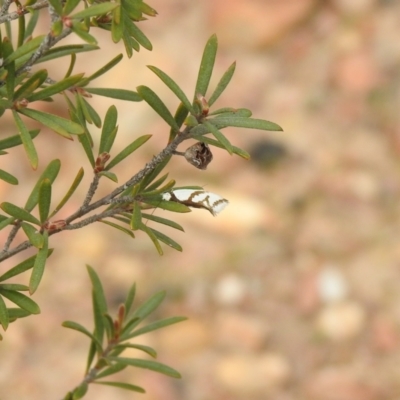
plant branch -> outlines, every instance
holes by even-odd
[[[43,0],[36,3],[30,6],[28,7],[30,8],[24,7],[17,11],[12,12],[8,14],[4,14],[4,9],[7,13],[9,5],[7,8],[6,5],[9,1],[5,1],[0,11],[0,24],[2,24],[8,21],[9,22],[16,19],[20,18],[22,14],[27,14],[31,12],[33,10],[37,10],[48,7],[48,5],[49,5],[47,0]]]

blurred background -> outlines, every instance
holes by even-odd
[[[281,124],[285,132],[260,132],[243,129],[224,130],[232,143],[252,153],[250,162],[213,148],[214,159],[205,172],[196,169],[177,156],[169,165],[170,176],[181,185],[200,185],[230,200],[230,206],[215,219],[204,209],[176,217],[186,232],[166,231],[183,246],[183,254],[165,247],[165,256],[158,256],[149,239],[139,232],[134,241],[106,226],[94,226],[53,236],[51,243],[57,250],[49,261],[43,283],[34,298],[41,306],[42,314],[11,324],[0,347],[0,400],[58,399],[80,382],[86,362],[87,338],[60,326],[65,319],[83,323],[90,318],[90,284],[84,264],[90,264],[101,274],[112,309],[116,309],[134,280],[138,284],[137,304],[161,289],[167,289],[167,298],[156,314],[157,319],[178,315],[188,316],[190,320],[138,338],[139,342],[156,348],[159,360],[182,372],[183,380],[175,380],[146,370],[126,369],[122,379],[146,388],[147,394],[141,395],[112,388],[91,386],[87,399],[200,400],[394,400],[400,398],[400,223],[400,126],[399,122],[400,48],[400,2],[392,0],[203,0],[199,2],[150,0],[159,16],[139,25],[153,42],[154,52],[142,50],[97,81],[93,86],[133,89],[142,84],[153,88],[174,111],[178,101],[145,65],[156,65],[177,81],[191,98],[203,49],[208,38],[215,32],[220,40],[213,85],[235,59],[238,67],[230,85],[215,107],[250,107],[254,116]],[[61,179],[56,185],[55,204],[70,185],[84,158],[80,145],[44,131],[35,140],[42,156],[39,171],[33,174],[21,149],[11,149],[18,162],[10,166],[11,157],[2,157],[0,166],[15,174],[23,184],[13,188],[0,181],[1,198],[22,205],[43,168],[54,158],[62,159]],[[115,152],[139,135],[151,133],[154,137],[116,171],[122,183],[165,145],[169,129],[147,105],[94,97],[90,102],[102,116],[112,103],[118,107],[120,127]],[[79,56],[79,69],[91,73],[123,50],[122,44]],[[87,185],[83,185],[59,218],[74,212],[82,201]],[[48,74],[55,79],[62,77],[68,67],[55,64]],[[115,186],[110,182],[102,182],[98,196]],[[27,257],[26,253],[7,262],[6,268]],[[2,132],[14,132],[12,123],[3,122]],[[91,168],[85,164],[85,183],[91,182]],[[108,35],[101,33],[101,44],[109,43]],[[157,215],[168,217],[168,213],[158,209]]]

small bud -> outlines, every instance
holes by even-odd
[[[199,94],[196,95],[198,104],[200,105],[202,116],[207,116],[209,112],[209,107],[208,103],[206,99],[203,95]]]
[[[103,171],[106,163],[110,158],[110,154],[106,152],[100,153],[96,160],[95,165],[94,172],[97,173]]]
[[[45,223],[44,228],[49,231],[59,230],[64,228],[66,225],[66,221],[64,220],[58,220],[56,221],[50,222],[48,221]]]

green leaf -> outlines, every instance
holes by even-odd
[[[233,152],[232,146],[228,139],[212,124],[206,121],[203,121],[204,126],[208,127],[207,128],[229,153],[230,154],[234,153]]]
[[[36,72],[19,87],[15,92],[13,98],[13,100],[26,98],[35,90],[43,84],[47,78],[49,73],[45,70],[40,70]]]
[[[62,5],[60,0],[48,0],[50,4],[54,9],[58,15],[58,16],[62,16],[63,14],[63,10]]]
[[[135,237],[134,233],[130,230],[112,222],[105,220],[103,220],[99,221],[116,229],[117,229],[130,236],[133,238],[135,238]]]
[[[157,358],[157,352],[152,348],[148,346],[136,344],[126,343],[127,344],[123,343],[124,344],[120,344],[117,346],[115,347],[124,349],[129,348],[136,349],[144,352],[154,358]]]
[[[73,194],[81,182],[84,175],[84,171],[82,167],[81,167],[78,172],[71,186],[63,198],[57,206],[50,215],[49,218],[53,217],[66,203],[70,198]]]
[[[93,17],[102,15],[112,11],[113,10],[118,7],[119,7],[119,3],[101,3],[103,4],[98,4],[90,7],[78,12],[75,14],[68,16],[72,19],[80,19]]]
[[[0,141],[0,150],[11,148],[19,145],[22,144],[22,140],[20,135],[14,135],[1,140]],[[39,129],[35,129],[28,132],[32,139],[33,139],[38,135],[40,131]]]
[[[217,126],[224,127],[230,126],[235,127],[242,127],[246,128],[263,130],[270,131],[282,131],[282,128],[278,125],[272,122],[260,119],[248,118],[238,117],[232,116],[234,117],[216,117],[212,119],[208,119],[208,123],[209,122]]]
[[[0,179],[10,184],[17,185],[18,183],[18,179],[12,175],[5,171],[0,169]]]
[[[150,228],[143,224],[142,223],[139,229],[146,233],[149,237],[150,239],[153,243],[159,255],[163,255],[163,251],[161,246],[156,236]]]
[[[208,41],[205,47],[202,58],[199,71],[195,90],[194,99],[196,99],[198,94],[205,96],[207,91],[213,70],[217,51],[218,43],[216,35],[212,35]]]
[[[180,87],[166,74],[155,66],[148,66],[150,65],[146,66],[159,77],[170,89],[178,98],[184,105],[186,109],[190,111],[193,114],[195,114],[195,111],[192,105],[187,97]]]
[[[118,43],[124,35],[125,29],[125,25],[123,21],[121,21],[121,8],[120,8],[113,10],[113,17],[111,23],[111,36],[112,40],[114,43]]]
[[[0,296],[0,323],[5,331],[7,330],[9,323],[9,316],[7,308],[2,296]]]
[[[169,174],[167,173],[161,177],[150,185],[146,187],[146,191],[151,191],[158,188],[162,183],[164,183],[167,178]]]
[[[40,222],[37,218],[32,215],[27,211],[11,203],[8,202],[4,202],[0,204],[0,208],[8,214],[20,220],[29,222],[40,226]]]
[[[139,229],[142,223],[142,215],[140,206],[138,202],[136,200],[133,204],[133,209],[130,226],[133,231],[134,229],[134,231]]]
[[[109,153],[113,145],[117,130],[115,129],[117,121],[118,113],[116,107],[113,105],[108,108],[105,118],[100,139],[99,154],[106,152]]]
[[[126,364],[114,363],[109,367],[96,375],[96,380],[103,378],[110,375],[113,375],[122,370],[124,370],[127,366]]]
[[[45,99],[50,97],[61,92],[70,88],[79,83],[84,75],[83,73],[74,75],[64,79],[37,92],[29,96],[28,99],[31,102]]]
[[[45,39],[46,35],[40,35],[25,43],[14,51],[14,52],[4,59],[3,65],[5,66],[8,65],[19,58],[30,53],[33,53],[40,45],[43,41]]]
[[[107,72],[120,62],[122,60],[123,56],[122,54],[119,54],[106,64],[94,73],[88,77],[86,78],[87,82],[88,83],[93,80],[97,78]]]
[[[110,171],[102,171],[97,174],[100,176],[102,176],[106,177],[116,183],[118,182],[118,179],[116,174]]]
[[[139,317],[141,321],[142,320],[152,313],[155,309],[157,309],[164,299],[166,295],[166,291],[162,291],[158,292],[153,295],[138,307],[134,312],[132,317]]]
[[[40,308],[35,302],[25,295],[16,291],[7,290],[3,289],[0,288],[0,294],[1,294],[12,302],[17,305],[24,310],[28,311],[31,314],[39,314],[40,312]]]
[[[73,23],[72,27],[71,25],[71,30],[78,36],[87,43],[91,45],[97,45],[97,40],[85,30],[83,24],[79,23]]]
[[[77,6],[80,2],[80,0],[67,0],[64,6],[63,11],[63,15],[69,15]]]
[[[75,330],[82,333],[90,338],[96,345],[100,350],[102,349],[102,345],[101,344],[94,335],[81,325],[75,322],[71,321],[64,321],[61,326],[71,329]]]
[[[132,358],[112,357],[108,357],[109,360],[125,364],[129,366],[134,366],[140,368],[147,369],[164,374],[165,375],[175,378],[179,378],[182,376],[176,370],[161,363],[155,361],[149,360],[145,360]]]
[[[175,222],[168,219],[163,218],[152,214],[142,213],[142,217],[155,222],[168,226],[181,231],[184,231],[183,227]]]
[[[101,119],[97,112],[96,111],[86,99],[82,96],[80,96],[82,104],[84,104],[85,107],[91,120],[97,128],[100,128],[102,124]]]
[[[39,196],[38,201],[40,220],[42,224],[47,221],[49,214],[51,202],[52,186],[51,181],[47,178],[41,182],[41,183],[39,191]]]
[[[129,313],[132,307],[136,292],[136,283],[133,283],[131,287],[125,300],[124,307],[125,305],[125,318]]]
[[[42,278],[47,258],[48,258],[48,233],[46,230],[43,234],[44,243],[42,248],[38,251],[32,271],[30,279],[29,287],[29,291],[31,295],[36,291]]]
[[[157,95],[149,88],[145,86],[140,86],[136,88],[138,92],[141,97],[166,121],[171,128],[178,132],[179,131],[179,127],[174,118],[165,105]]]
[[[35,262],[36,256],[36,255],[33,256],[28,258],[15,266],[0,276],[0,282],[10,279],[10,278],[18,275],[32,268]],[[47,258],[49,258],[53,251],[53,250],[49,249],[48,252]]]
[[[29,197],[25,205],[25,210],[30,211],[38,204],[39,198],[39,192],[41,184],[44,179],[49,179],[52,184],[57,177],[60,170],[61,165],[60,160],[56,159],[50,162],[38,180]]]
[[[39,249],[43,247],[44,241],[43,235],[38,232],[37,227],[35,227],[27,223],[23,222],[21,225],[30,243],[35,247]]]
[[[158,240],[164,243],[178,251],[182,251],[182,247],[175,241],[169,237],[162,233],[152,228],[149,228],[154,234]]]
[[[217,115],[220,117],[232,116],[243,117],[248,118],[252,116],[252,114],[251,110],[244,108],[236,108],[226,107],[224,108],[218,109],[213,111],[208,114],[208,118],[209,117],[213,115]]]
[[[143,135],[135,140],[119,153],[108,163],[105,169],[109,170],[119,163],[131,154],[149,140],[152,136],[153,135]]]
[[[36,61],[36,64],[63,57],[74,54],[83,52],[87,52],[100,49],[97,45],[87,44],[72,44],[74,45],[69,45],[57,47],[51,49],[44,55]]]
[[[39,122],[65,137],[70,138],[70,134],[80,134],[84,133],[84,128],[80,125],[70,120],[48,113],[36,110],[26,108],[19,110],[22,114]]]
[[[11,284],[0,284],[0,287],[1,289],[19,291],[25,291],[29,290],[28,286],[20,284],[15,284],[9,283]]]
[[[231,65],[224,74],[218,84],[216,88],[211,96],[207,101],[209,106],[211,107],[220,96],[226,88],[230,81],[235,71],[236,66],[236,62],[235,62],[231,64]]]
[[[23,143],[24,149],[28,157],[30,163],[33,169],[37,169],[38,165],[38,156],[29,131],[20,117],[18,113],[14,110],[11,110],[20,135],[22,143]]]
[[[150,41],[146,36],[137,26],[137,25],[130,20],[129,17],[124,14],[122,15],[125,16],[124,20],[124,24],[129,35],[133,37],[142,47],[150,51],[152,50],[152,45]]]
[[[140,183],[139,192],[141,192],[156,178],[169,162],[172,156],[170,156],[172,155],[168,156],[159,164],[148,174],[144,177]]]
[[[88,383],[85,382],[81,384],[75,389],[74,390],[72,396],[72,400],[78,400],[84,397],[88,390]]]
[[[174,118],[179,128],[181,127],[187,117],[189,112],[182,102],[181,102],[178,107],[175,113]],[[171,142],[175,137],[177,133],[177,131],[171,128],[170,131],[169,138],[169,142]]]
[[[28,316],[32,314],[29,312],[20,308],[8,308],[8,313],[10,322],[12,322],[19,318],[27,317]]]
[[[97,381],[97,380],[92,383],[106,385],[119,388],[128,390],[140,393],[145,393],[145,390],[142,388],[138,386],[131,384],[119,382],[107,381]]]
[[[123,89],[103,88],[85,88],[85,90],[89,93],[102,96],[121,100],[137,102],[142,101],[142,99],[139,94],[133,91]]]
[[[186,213],[191,212],[191,209],[187,206],[183,204],[177,202],[169,201],[163,201],[151,199],[144,198],[143,201],[147,204],[149,204],[161,209],[174,212],[181,213]]]
[[[36,27],[39,17],[39,10],[32,11],[34,10],[29,10],[30,12],[30,17],[29,21],[25,30],[25,39],[26,39],[33,35],[32,34],[34,30]]]
[[[187,320],[187,317],[179,316],[174,316],[176,317],[171,317],[156,321],[136,330],[131,333],[128,331],[123,335],[121,336],[121,340],[125,341],[152,331],[160,329],[177,323]]]

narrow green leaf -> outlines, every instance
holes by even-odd
[[[62,16],[63,14],[62,4],[60,0],[48,0],[50,4],[54,9],[58,16]]]
[[[138,202],[136,200],[133,204],[133,209],[130,226],[133,231],[138,230],[140,227],[142,223],[142,215],[140,206]]]
[[[40,220],[42,224],[47,220],[49,215],[51,202],[52,186],[51,181],[47,178],[41,182],[41,183],[39,191],[39,196],[38,201]]]
[[[157,113],[166,121],[171,128],[178,132],[179,131],[179,127],[174,118],[165,105],[158,96],[158,95],[149,88],[145,86],[138,86],[137,90],[139,94],[154,110]]]
[[[153,358],[157,358],[157,352],[151,347],[145,345],[126,343],[127,344],[123,343],[124,344],[120,344],[116,347],[120,348],[121,346],[123,349],[130,348],[139,350],[144,352],[149,355]]]
[[[32,314],[29,312],[20,308],[7,308],[10,322],[12,322],[19,318],[27,317],[28,316]]]
[[[124,30],[122,39],[123,39],[125,50],[128,58],[131,58],[133,54],[133,50],[137,51],[137,53],[140,49],[140,46],[135,39],[134,39],[128,34],[129,33],[125,31]]]
[[[87,374],[91,367],[96,355],[98,354],[98,347],[94,341],[91,341],[88,352],[88,355],[86,364],[85,375]]]
[[[28,157],[30,163],[33,169],[37,169],[38,165],[38,157],[37,152],[34,145],[31,137],[27,128],[17,112],[15,110],[11,110],[16,124],[26,153]]]
[[[182,102],[181,102],[178,107],[175,113],[174,118],[179,128],[181,127],[187,117],[189,112]],[[175,137],[177,133],[177,131],[172,128],[170,129],[169,138],[169,142],[171,142]]]
[[[34,256],[30,257],[13,267],[9,270],[0,276],[0,282],[10,279],[10,278],[18,275],[32,268],[35,262],[36,256],[35,254]],[[53,251],[51,248],[48,252],[47,258],[49,258],[51,255]]]
[[[48,98],[52,96],[70,88],[79,83],[84,75],[83,73],[81,74],[73,75],[43,89],[31,95],[27,99],[31,102],[41,100]]]
[[[142,100],[141,96],[137,93],[133,91],[123,89],[103,88],[85,88],[85,90],[89,93],[102,96],[121,100],[137,102],[142,101]]]
[[[68,16],[77,6],[80,2],[80,0],[67,0],[64,5],[63,11],[63,15],[64,15]]]
[[[182,251],[182,247],[175,241],[161,232],[158,231],[152,228],[148,228],[151,230],[158,240],[166,244],[170,247],[178,251]]]
[[[236,66],[236,62],[235,62],[231,64],[231,65],[224,74],[218,84],[216,88],[211,96],[207,101],[209,106],[211,107],[220,96],[226,88],[230,81],[235,71]]]
[[[157,165],[157,166],[154,170],[144,177],[140,183],[139,192],[141,192],[156,178],[169,162],[172,156],[167,156],[161,163]]]
[[[0,323],[5,331],[7,330],[9,323],[9,316],[7,308],[5,303],[1,295],[0,296]]]
[[[70,134],[81,134],[84,132],[84,128],[80,125],[70,120],[48,113],[36,110],[26,108],[20,110],[20,113],[39,122],[65,137],[70,138]]]
[[[97,78],[107,72],[120,62],[122,60],[123,56],[122,54],[118,54],[118,55],[94,73],[88,77],[86,78],[88,83],[93,80]]]
[[[27,211],[11,203],[7,202],[4,202],[0,204],[0,208],[8,214],[20,220],[26,221],[40,226],[40,222],[37,218],[32,215]]]
[[[116,129],[115,131],[118,115],[117,108],[113,105],[109,107],[109,108],[104,119],[104,123],[100,139],[99,154],[105,152],[110,153],[110,151],[114,142],[115,137],[116,133]]]
[[[204,126],[208,127],[207,128],[229,153],[230,154],[234,153],[233,152],[232,146],[228,139],[212,124],[206,121],[203,121]]]
[[[25,295],[16,291],[6,290],[0,288],[0,292],[2,295],[21,308],[27,311],[31,314],[39,314],[40,312],[40,308],[35,302]]]
[[[32,295],[37,289],[41,280],[43,275],[46,262],[48,255],[48,233],[46,230],[43,234],[43,240],[44,238],[43,246],[38,252],[35,261],[30,279],[29,288],[29,293]]]
[[[184,105],[188,111],[189,110],[192,114],[195,114],[195,111],[192,105],[187,97],[180,87],[165,73],[159,69],[157,67],[148,65],[147,67],[159,77],[170,89],[179,99]]]
[[[25,30],[25,39],[26,39],[33,35],[32,34],[34,30],[36,27],[39,17],[39,10],[34,10],[36,11],[30,10],[30,17],[29,21]]]
[[[71,321],[64,321],[61,326],[71,329],[75,330],[82,333],[90,338],[96,345],[100,350],[102,349],[102,345],[101,344],[94,335],[81,325],[75,322]]]
[[[13,100],[19,99],[26,98],[35,90],[43,84],[47,78],[49,73],[45,70],[40,70],[36,72],[23,83],[15,92],[13,98]]]
[[[22,144],[22,140],[20,135],[13,135],[15,136],[10,136],[4,139],[0,140],[0,150],[11,148],[19,145]],[[29,134],[33,140],[40,132],[40,129],[37,129],[29,131]]]
[[[224,108],[218,109],[213,111],[208,114],[208,117],[215,115],[218,115],[218,117],[235,116],[248,118],[252,116],[252,111],[248,109],[244,108],[236,108],[226,107]]]
[[[217,51],[218,43],[216,35],[212,35],[206,44],[203,54],[198,75],[195,91],[194,100],[198,94],[205,96],[207,91],[213,70]]]
[[[35,247],[39,249],[43,247],[44,241],[43,235],[39,233],[37,227],[35,227],[25,222],[24,221],[21,225],[30,243]]]
[[[57,206],[50,215],[49,218],[52,218],[67,202],[74,193],[77,188],[82,180],[84,175],[84,171],[82,167],[81,167],[78,172],[71,186],[63,198]]]
[[[153,243],[159,255],[163,255],[163,251],[161,246],[157,238],[150,228],[143,224],[141,224],[140,229],[148,235],[150,239]]]
[[[15,80],[16,76],[15,75],[15,61],[11,61],[5,66],[3,61],[3,65],[7,71],[6,80],[6,90],[7,96],[6,96],[8,100],[12,100],[15,90],[15,84],[16,86]],[[8,38],[12,39],[10,35],[6,35],[9,36],[4,38],[2,47],[3,53],[3,59],[9,57],[15,54],[12,44]],[[9,25],[9,22],[6,26],[6,30]]]
[[[90,118],[93,122],[96,127],[99,128],[100,128],[102,124],[101,119],[97,112],[96,111],[92,106],[85,98],[81,96],[81,100],[85,106],[88,112]]]
[[[86,106],[87,102],[86,104],[83,100],[83,98],[80,93],[76,92],[75,94],[77,109],[80,110],[81,113],[84,117],[85,121],[87,121],[87,123],[91,124],[94,122],[93,121],[87,107]]]
[[[153,295],[138,307],[134,312],[132,317],[137,317],[141,319],[139,320],[142,320],[152,313],[154,310],[158,308],[164,299],[166,295],[166,291],[162,291],[158,292]]]
[[[96,380],[103,378],[107,376],[116,374],[116,373],[121,371],[125,369],[128,366],[125,364],[119,363],[115,363],[111,365],[111,366],[104,370],[100,372],[96,375]],[[97,383],[95,380],[94,383]]]
[[[137,25],[130,20],[129,17],[124,14],[123,15],[125,16],[124,21],[124,25],[126,29],[130,36],[131,36],[144,48],[150,51],[152,50],[152,45],[150,41],[146,36],[137,26]]]
[[[96,272],[91,266],[87,265],[86,266],[92,285],[92,288],[95,294],[95,298],[97,303],[98,303],[100,311],[104,314],[107,313],[107,304],[102,284],[101,283],[100,279]]]
[[[5,171],[0,169],[0,179],[10,184],[17,185],[18,183],[18,179],[12,175]]]
[[[23,44],[25,35],[25,15],[23,14],[19,16],[18,21],[18,35],[17,44],[17,48],[21,46]]]
[[[119,388],[128,390],[140,393],[145,393],[145,390],[142,388],[138,386],[131,384],[119,382],[107,381],[97,381],[97,380],[92,383],[106,385]]]
[[[73,23],[72,27],[71,25],[71,30],[78,36],[87,43],[91,45],[97,45],[97,40],[85,30],[83,28],[81,23]]]
[[[88,383],[84,382],[75,389],[74,390],[72,394],[72,400],[78,400],[84,397],[88,390]]]
[[[51,161],[43,172],[32,191],[24,207],[27,211],[31,211],[38,203],[39,199],[39,192],[41,184],[44,179],[49,179],[52,184],[57,177],[60,170],[61,165],[60,160],[56,159]]]
[[[175,378],[179,378],[182,376],[176,370],[161,363],[155,361],[149,360],[145,360],[132,358],[112,357],[108,357],[109,361],[114,361],[125,364],[129,366],[134,366],[140,368],[147,369],[164,374],[165,375]]]
[[[143,135],[135,140],[119,153],[108,163],[105,169],[109,170],[119,163],[131,154],[149,140],[152,136],[153,135]]]
[[[126,234],[127,234],[133,238],[135,238],[135,237],[134,233],[130,230],[119,225],[106,220],[102,220],[99,222],[101,222],[112,227],[121,231]]]
[[[183,227],[175,222],[168,219],[163,218],[152,214],[142,213],[142,217],[155,222],[168,226],[181,231],[184,231]]]
[[[21,284],[15,284],[9,283],[11,284],[0,284],[1,289],[19,291],[28,291],[29,289],[29,287],[25,285]]]
[[[97,175],[106,177],[116,183],[118,183],[118,179],[116,174],[110,171],[102,171]]]
[[[225,127],[229,126],[263,130],[270,131],[282,131],[282,128],[278,125],[272,122],[260,119],[249,118],[237,117],[216,117],[212,119],[208,119],[208,122],[212,123],[212,124]]]
[[[143,202],[147,204],[153,205],[155,207],[160,208],[164,210],[180,213],[186,213],[191,212],[191,209],[187,206],[183,204],[177,202],[169,201],[163,201],[145,198],[143,198]]]
[[[87,52],[100,49],[97,45],[87,44],[73,44],[71,45],[61,46],[50,49],[45,55],[37,60],[36,64],[49,61],[50,60],[57,59],[69,55],[83,52]]]
[[[179,316],[174,316],[176,317],[171,317],[156,321],[136,330],[131,333],[126,332],[130,334],[126,335],[121,336],[121,340],[125,341],[152,331],[160,329],[177,323],[187,320],[187,317]]]
[[[8,65],[19,58],[23,56],[33,52],[38,48],[45,38],[47,36],[43,35],[40,35],[25,43],[14,51],[14,52],[5,58],[4,61],[3,65]]]
[[[221,143],[214,139],[210,138],[206,136],[202,136],[198,138],[198,139],[208,144],[210,144],[216,147],[223,148],[225,147],[221,144]],[[232,146],[232,152],[237,155],[243,158],[244,159],[248,160],[251,158],[250,157],[249,153],[242,149],[235,146]]]
[[[129,313],[132,307],[136,292],[136,282],[135,284],[134,282],[129,291],[124,304],[125,306],[125,315],[126,317]]]
[[[72,19],[80,19],[93,17],[102,15],[107,13],[110,12],[117,7],[119,7],[119,3],[101,3],[103,4],[98,4],[87,8],[74,14],[69,16]]]

